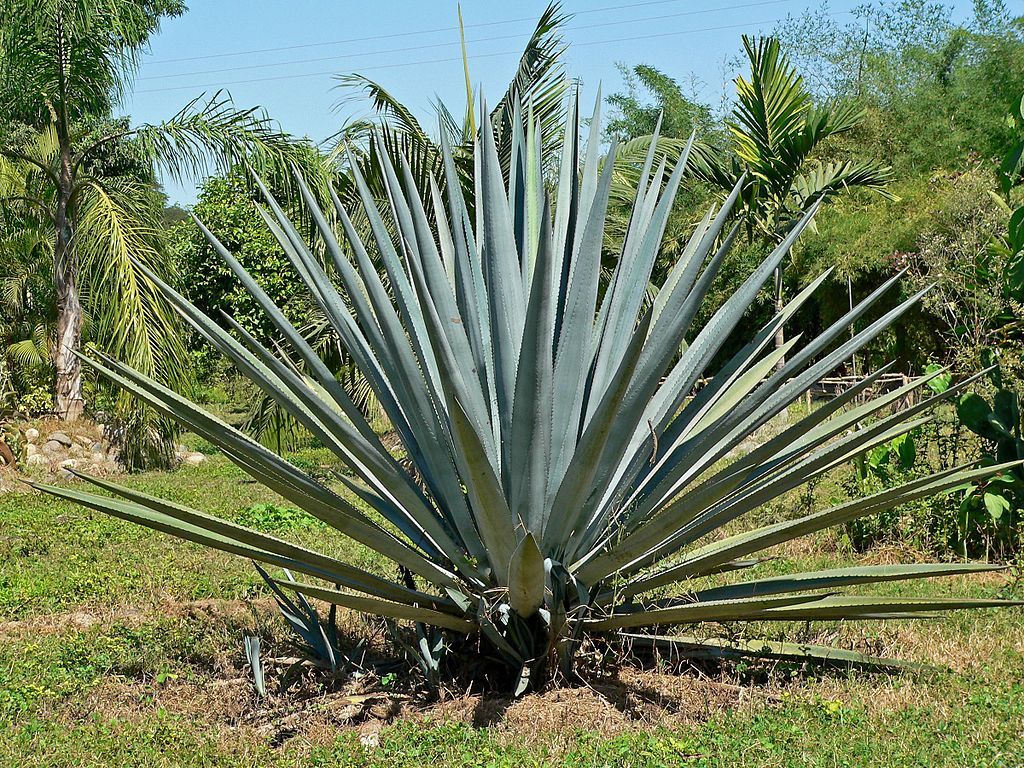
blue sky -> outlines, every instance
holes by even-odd
[[[165,22],[143,61],[132,92],[121,108],[137,122],[154,122],[169,118],[193,97],[225,87],[239,106],[261,106],[289,132],[319,141],[336,131],[347,116],[366,114],[363,108],[337,109],[342,95],[333,75],[357,71],[383,83],[428,125],[433,122],[431,103],[438,96],[458,115],[465,103],[455,0],[381,0],[377,2],[234,0],[195,0],[186,15]],[[628,5],[624,0],[564,0],[563,11],[574,15],[563,31],[569,44],[567,72],[583,81],[585,101],[594,96],[599,83],[606,94],[622,86],[615,62],[652,64],[687,84],[693,79],[699,95],[714,106],[720,104],[734,74],[727,64],[738,52],[741,33],[767,32],[787,16],[812,5],[804,0],[641,0]],[[514,70],[518,55],[546,4],[544,0],[499,3],[464,0],[462,7],[472,79],[493,100],[500,95]],[[189,205],[196,198],[193,184],[166,184],[170,200]],[[851,18],[849,12],[861,0],[834,0],[828,8],[838,21]]]

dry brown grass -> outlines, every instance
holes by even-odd
[[[764,688],[753,689],[695,674],[679,674],[624,668],[615,675],[576,686],[553,688],[518,699],[497,695],[460,695],[429,702],[421,696],[371,689],[375,681],[351,683],[336,691],[312,688],[257,699],[246,670],[230,668],[214,679],[177,679],[155,688],[150,683],[124,679],[109,679],[92,689],[79,703],[46,714],[70,727],[94,716],[107,720],[144,722],[162,712],[202,723],[227,740],[255,740],[277,746],[291,740],[318,746],[334,742],[340,731],[353,730],[365,744],[373,744],[383,727],[400,720],[422,724],[461,722],[476,728],[488,728],[500,741],[541,743],[556,752],[571,748],[574,733],[583,730],[609,737],[629,730],[700,722],[729,709],[761,707],[774,699]]]
[[[678,727],[703,722],[727,712],[754,712],[791,697],[802,701],[858,699],[873,718],[926,705],[940,718],[956,698],[908,677],[877,675],[868,679],[824,674],[812,681],[775,675],[769,665],[753,685],[746,685],[735,669],[635,662],[597,673],[581,684],[551,688],[516,700],[509,696],[449,693],[432,702],[413,687],[392,690],[373,675],[333,683],[320,675],[308,675],[286,693],[279,693],[279,682],[288,664],[279,626],[264,649],[270,695],[262,700],[255,695],[250,674],[238,651],[242,628],[265,629],[276,611],[272,601],[205,600],[186,602],[161,600],[143,608],[81,610],[0,623],[0,641],[22,642],[42,634],[94,632],[113,624],[132,626],[152,623],[156,617],[173,617],[198,626],[218,625],[234,645],[208,664],[156,685],[153,679],[108,676],[78,699],[50,703],[40,715],[71,727],[96,716],[104,720],[145,723],[162,711],[195,722],[219,738],[236,744],[327,745],[337,739],[339,732],[354,732],[365,745],[375,744],[383,728],[400,720],[429,727],[440,722],[460,722],[476,728],[487,728],[500,743],[539,743],[555,754],[572,748],[576,731],[586,731],[606,737],[641,729]],[[980,614],[959,628],[940,621],[905,622],[883,626],[850,624],[818,627],[803,640],[834,644],[932,664],[963,672],[979,671],[994,655],[1012,650],[1024,654],[1024,632],[1015,637],[993,633],[985,614]],[[354,613],[339,611],[342,632],[365,636],[367,622]],[[902,560],[905,552],[873,552],[871,562]],[[993,585],[1001,583],[1004,577],[999,573],[969,576]],[[378,633],[371,643],[375,652],[384,650],[387,641]],[[950,593],[958,592],[958,578],[949,580]]]

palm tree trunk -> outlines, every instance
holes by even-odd
[[[70,209],[70,201],[72,188],[70,151],[65,151],[66,145],[61,148],[61,161],[59,197],[55,213],[54,281],[57,307],[57,336],[54,354],[54,364],[56,372],[55,397],[55,412],[60,419],[71,421],[81,417],[84,410],[81,367],[80,361],[76,354],[81,347],[82,309],[78,287],[78,264],[73,241],[73,224]]]

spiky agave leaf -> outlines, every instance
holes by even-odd
[[[652,303],[646,294],[659,243],[688,159],[686,151],[672,169],[646,155],[618,263],[606,290],[599,291],[602,245],[616,149],[600,158],[595,138],[582,154],[573,102],[558,177],[550,188],[535,169],[540,131],[534,124],[517,128],[510,179],[503,174],[489,114],[482,108],[473,207],[466,203],[446,144],[443,167],[451,182],[421,200],[415,169],[382,153],[378,172],[391,202],[383,215],[357,166],[351,178],[363,210],[349,212],[334,198],[345,239],[341,242],[301,179],[297,180],[328,257],[326,268],[268,192],[268,224],[397,432],[409,459],[403,465],[391,455],[316,351],[221,244],[205,234],[275,325],[288,350],[270,351],[235,323],[229,333],[142,265],[138,265],[182,317],[345,464],[344,490],[322,483],[152,379],[106,357],[92,363],[102,374],[217,445],[237,465],[295,505],[380,554],[406,575],[394,581],[258,532],[100,480],[91,481],[112,496],[46,486],[40,489],[174,535],[305,575],[306,581],[280,580],[279,587],[388,619],[410,621],[458,634],[479,633],[490,655],[507,663],[517,691],[536,681],[549,657],[569,661],[582,633],[706,622],[894,618],[948,610],[1013,604],[999,600],[844,597],[841,587],[986,570],[973,564],[865,567],[744,579],[763,551],[797,537],[982,478],[1006,467],[958,467],[815,513],[710,541],[708,535],[859,454],[919,426],[930,408],[964,391],[973,378],[906,409],[890,412],[903,396],[928,384],[929,375],[863,403],[858,400],[882,372],[867,375],[851,389],[739,458],[727,458],[758,429],[899,318],[918,297],[876,313],[898,275],[817,336],[770,350],[776,331],[807,301],[826,276],[813,281],[724,363],[715,363],[724,343],[813,215],[812,211],[700,328],[693,321],[740,224],[728,225],[743,179],[720,210],[704,218]],[[702,577],[736,573],[726,586],[703,587]],[[350,218],[363,215],[373,243],[365,243]],[[648,593],[672,587],[678,596],[649,600]],[[765,644],[773,655],[795,652],[790,646]],[[708,642],[705,651],[722,654],[727,646]],[[379,275],[369,252],[378,254],[386,276]]]

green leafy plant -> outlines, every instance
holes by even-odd
[[[992,244],[992,250],[997,257],[1002,256],[1006,263],[1005,280],[1008,292],[1018,302],[1024,299],[1024,205],[1019,205],[1015,209],[1011,207],[1012,193],[1024,180],[1024,95],[1015,108],[1010,120],[1018,133],[1014,144],[1001,163],[998,175],[1001,196],[994,196],[1007,218],[1006,233],[996,238]]]
[[[904,474],[912,468],[916,460],[916,444],[912,434],[906,433],[894,439],[888,443],[877,446],[863,456],[859,457],[855,462],[858,476],[863,484],[870,476],[878,479],[884,484],[889,484],[894,475]]]
[[[242,525],[271,533],[307,529],[313,526],[318,526],[322,525],[316,518],[312,518],[306,513],[299,509],[268,503],[258,503],[250,506],[243,510],[236,521]]]
[[[966,484],[958,516],[958,528],[961,548],[964,553],[981,551],[1005,557],[1012,556],[1022,544],[1021,515],[1024,508],[1024,476],[1018,464],[991,475],[983,481]],[[983,463],[991,465],[1024,460],[1024,428],[1022,424],[1019,398],[1016,392],[1002,385],[1001,377],[997,368],[990,371],[996,388],[990,402],[977,393],[963,394],[957,405],[957,414],[963,425],[981,438],[984,448]]]
[[[854,130],[862,120],[865,112],[852,100],[816,104],[811,91],[774,36],[755,39],[743,36],[743,45],[750,67],[750,76],[736,78],[737,104],[726,123],[730,145],[728,154],[699,144],[695,153],[694,174],[716,186],[726,195],[742,180],[738,207],[742,210],[749,240],[771,247],[779,244],[802,217],[821,201],[857,187],[874,191],[892,200],[894,196],[885,189],[892,179],[891,167],[870,160],[850,159],[825,161],[820,157],[823,144],[831,138]],[[784,305],[783,264],[780,260],[775,277],[776,311],[781,312]],[[780,326],[775,346],[784,345],[784,334]]]
[[[537,129],[515,108],[510,180],[504,178],[489,113],[482,108],[476,147],[474,217],[469,214],[446,141],[442,145],[447,194],[420,199],[411,169],[379,157],[391,204],[383,215],[354,163],[352,168],[373,241],[364,244],[343,205],[335,206],[347,243],[343,246],[301,179],[297,181],[323,242],[309,246],[269,193],[267,220],[290,260],[373,389],[409,456],[402,464],[386,449],[340,383],[227,249],[213,245],[275,324],[287,346],[271,352],[236,322],[226,331],[153,273],[149,276],[187,321],[344,462],[352,475],[339,477],[342,488],[321,483],[172,390],[104,355],[91,362],[102,374],[220,448],[232,461],[294,505],[376,552],[400,572],[393,580],[270,535],[98,478],[85,478],[109,495],[37,483],[44,492],[199,543],[301,574],[304,581],[278,580],[279,587],[393,622],[413,622],[417,636],[408,642],[429,680],[467,668],[467,659],[489,665],[491,678],[520,693],[561,672],[572,675],[580,646],[587,641],[671,644],[682,652],[722,652],[730,641],[661,634],[657,629],[719,622],[899,618],[955,609],[1017,604],[995,599],[889,597],[837,594],[846,586],[989,570],[992,566],[967,563],[863,566],[708,584],[705,577],[757,568],[760,554],[791,539],[1004,471],[1015,464],[955,468],[804,515],[722,537],[722,528],[859,455],[915,429],[933,405],[961,394],[974,378],[891,414],[888,409],[935,376],[924,376],[879,397],[858,402],[883,372],[876,372],[756,447],[731,454],[819,379],[884,330],[917,300],[917,294],[872,319],[868,315],[899,279],[894,276],[817,337],[771,349],[776,331],[812,296],[827,274],[805,287],[731,356],[717,363],[718,352],[812,217],[813,208],[700,328],[692,321],[742,223],[727,226],[743,180],[716,214],[705,216],[652,302],[644,298],[662,231],[687,164],[686,152],[671,171],[647,154],[630,225],[609,287],[598,291],[603,231],[616,149],[600,157],[596,114],[585,153],[580,151],[578,108],[572,102],[557,178],[549,190],[539,170]],[[772,643],[773,656],[872,662],[852,651]],[[330,258],[331,275],[310,252],[321,245]],[[381,260],[390,292],[369,255],[371,247]],[[309,376],[296,373],[296,358],[308,366]]]
[[[17,230],[47,231],[46,248],[38,248],[53,289],[52,336],[48,336],[54,371],[55,415],[72,421],[84,414],[83,381],[78,356],[87,319],[92,321],[94,338],[111,354],[175,387],[187,383],[190,372],[176,319],[135,264],[141,263],[173,283],[175,277],[163,240],[159,219],[164,201],[157,188],[157,169],[171,178],[197,177],[215,161],[225,167],[244,162],[269,172],[300,163],[313,176],[326,173],[318,153],[285,135],[259,110],[237,110],[224,93],[193,100],[166,122],[133,126],[109,116],[130,86],[142,55],[163,18],[178,16],[186,9],[180,0],[19,0],[0,2],[0,193],[0,207],[21,220]]]

